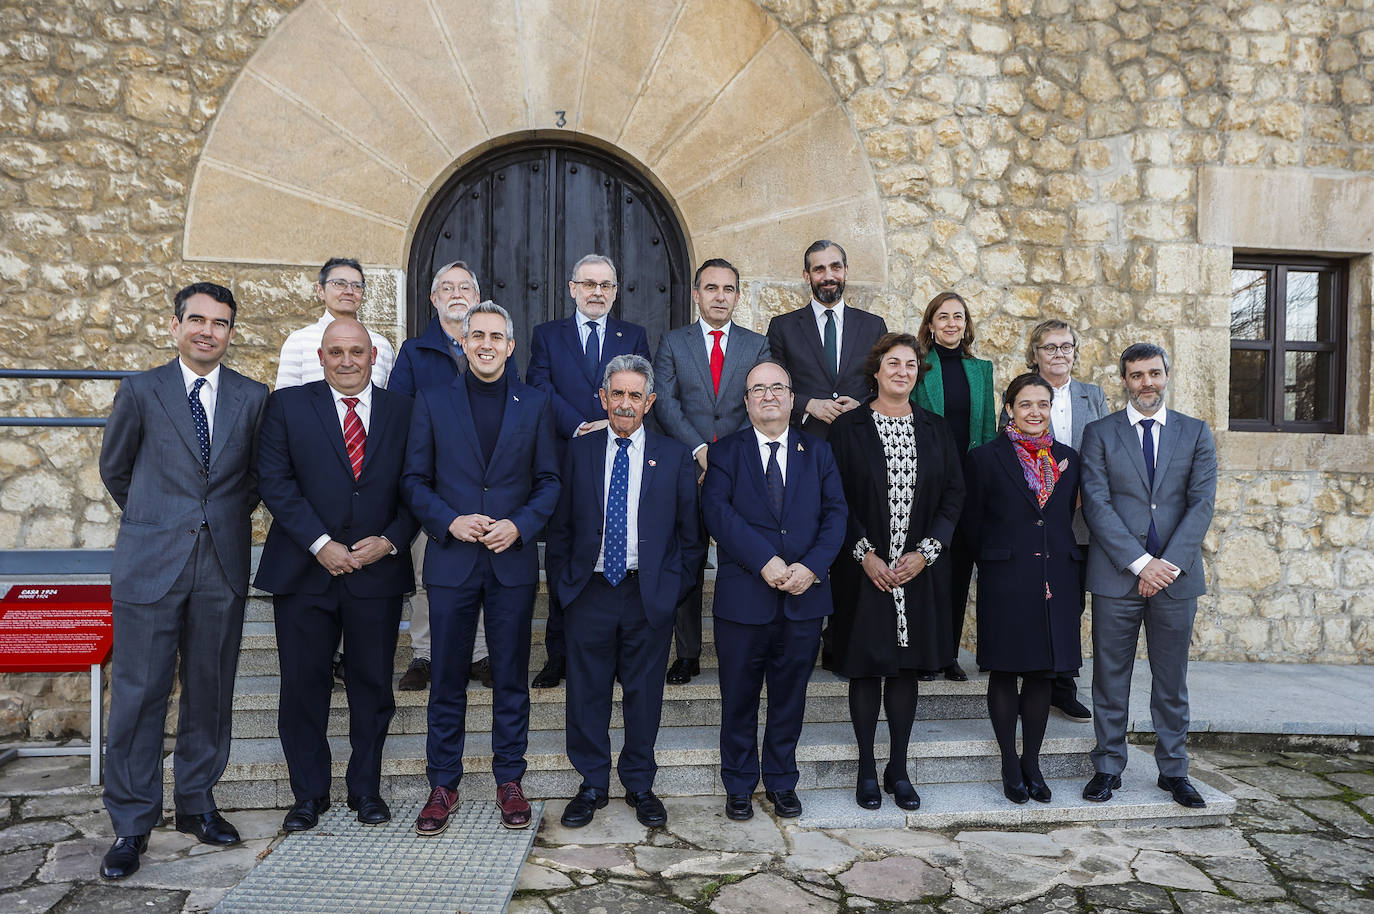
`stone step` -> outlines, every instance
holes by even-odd
[[[277,707],[280,684],[277,676],[241,676],[236,680],[233,717],[233,738],[269,738],[277,735]],[[665,685],[662,726],[718,726],[720,721],[720,694],[718,669],[707,668],[688,685]],[[986,718],[985,682],[976,676],[964,684],[942,680],[921,684],[918,719]],[[846,680],[828,671],[817,669],[809,680],[806,722],[849,721]],[[565,725],[566,686],[549,689],[531,689],[530,729],[534,730],[561,730]],[[397,711],[390,728],[391,735],[425,733],[428,691],[396,692]],[[490,731],[492,692],[473,682],[468,688],[468,731]],[[332,694],[328,734],[347,735],[347,699],[343,688],[336,688]],[[613,693],[612,726],[622,725],[622,688],[617,684]]]
[[[917,784],[994,781],[1000,777],[1000,757],[987,720],[961,719],[917,721],[909,751]],[[227,768],[215,789],[216,801],[226,808],[286,808],[292,801],[285,763],[277,738],[234,739]],[[654,790],[666,796],[714,795],[721,792],[719,777],[718,726],[674,726],[661,729],[656,750],[659,771]],[[853,789],[857,770],[857,755],[852,726],[847,722],[810,723],[803,729],[798,750],[801,789]],[[541,798],[570,797],[581,782],[565,753],[565,733],[560,730],[530,731],[524,787],[528,796]],[[383,795],[407,800],[426,795],[424,735],[404,734],[388,738],[383,766]],[[1094,746],[1092,732],[1079,725],[1051,717],[1042,754],[1042,769],[1048,778],[1087,778],[1092,774],[1087,752]],[[490,733],[469,732],[464,761],[467,788],[481,796],[492,790]],[[334,793],[343,797],[348,744],[345,736],[332,737]],[[879,761],[887,757],[886,725],[880,722],[876,742]],[[172,755],[163,764],[166,801],[171,805]],[[623,741],[622,730],[611,730],[613,753]]]

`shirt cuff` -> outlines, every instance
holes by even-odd
[[[866,537],[861,537],[854,547],[853,554],[855,561],[861,563],[868,553],[876,549]]]
[[[1134,576],[1139,576],[1148,563],[1152,560],[1153,556],[1148,554],[1144,554],[1129,565],[1128,569]]]
[[[933,564],[939,557],[942,554],[943,546],[939,541],[932,537],[925,537],[917,544],[916,551],[923,556],[927,565]]]
[[[327,534],[323,534],[308,548],[312,556],[317,555],[320,550],[331,541],[331,537]]]
[[[707,447],[707,444],[703,442],[703,443],[697,445],[691,452],[691,456],[695,458],[700,450]]]

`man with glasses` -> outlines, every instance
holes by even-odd
[[[282,346],[274,389],[301,385],[324,379],[318,355],[325,328],[335,319],[345,317],[356,319],[364,298],[365,282],[359,261],[351,258],[332,257],[320,269],[315,291],[317,298],[325,305],[325,313],[319,320],[290,334]],[[395,357],[394,349],[383,334],[374,334],[373,339],[377,349],[377,358],[372,370],[373,383],[385,388]]]
[[[843,543],[848,513],[832,452],[826,442],[788,426],[794,399],[788,373],[776,362],[762,362],[747,373],[746,407],[751,427],[721,438],[710,449],[701,495],[702,518],[717,543],[718,569],[713,609],[722,703],[720,739],[721,775],[727,794],[725,812],[729,819],[746,820],[753,816],[752,795],[760,779],[778,817],[798,817],[803,809],[795,790],[799,777],[795,753],[804,717],[807,684],[819,649],[822,620],[832,612],[829,570]],[[760,694],[766,680],[769,701],[760,763],[757,733]]]
[[[563,449],[573,438],[607,428],[608,422],[600,397],[600,387],[605,368],[615,356],[633,354],[650,359],[646,330],[641,326],[616,319],[609,314],[616,299],[618,287],[616,268],[608,256],[592,253],[581,258],[574,266],[568,288],[575,305],[575,313],[569,317],[540,324],[533,331],[528,372],[528,384],[550,395],[556,430]],[[557,687],[567,670],[562,608],[551,589],[545,643],[548,659],[531,684],[537,688]]]

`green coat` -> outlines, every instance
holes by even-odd
[[[964,357],[962,363],[970,389],[970,419],[969,450],[973,449],[992,440],[996,434],[997,403],[993,387],[993,366],[991,361],[972,357]],[[933,349],[926,357],[927,370],[912,393],[912,400],[919,406],[938,415],[944,416],[945,403],[939,356]]]

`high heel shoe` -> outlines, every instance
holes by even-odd
[[[1004,794],[1008,800],[1018,805],[1026,803],[1029,799],[1030,795],[1025,784],[1019,780],[1014,783],[1008,780],[1004,774],[1002,781],[1004,789]]]
[[[1039,803],[1050,803],[1052,796],[1051,791],[1039,769],[1037,764],[1034,771],[1027,771],[1024,759],[1021,764],[1021,770],[1027,795]]]
[[[882,796],[876,779],[860,778],[857,783],[855,794],[856,801],[859,806],[866,809],[877,809],[881,807]]]
[[[889,794],[893,795],[895,803],[904,810],[912,811],[920,809],[920,797],[904,771],[900,779],[896,778],[891,769],[885,769],[883,777],[883,790]]]

